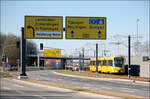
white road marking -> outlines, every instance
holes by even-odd
[[[36,96],[40,98],[46,98],[46,97],[38,95],[34,95],[32,96]]]
[[[11,88],[6,87],[2,87],[3,89],[10,90]]]
[[[99,88],[106,89],[111,89],[113,88],[105,87],[101,87]]]
[[[20,94],[24,94],[26,93],[19,90],[18,92],[17,90],[15,91]]]
[[[15,86],[23,88],[21,87],[25,87],[20,85],[15,85]]]
[[[135,92],[137,90],[133,89],[126,88],[122,88],[121,87],[122,91],[127,92]]]

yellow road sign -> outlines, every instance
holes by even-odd
[[[53,49],[44,49],[44,56],[47,57],[52,57],[53,55]]]
[[[52,16],[25,16],[25,38],[28,39],[62,39],[63,37],[63,17],[59,16],[54,17]]]
[[[106,17],[66,17],[66,39],[106,39]]]
[[[61,57],[61,49],[44,49],[44,56],[47,57]]]
[[[54,56],[59,57],[61,56],[61,49],[54,49]]]

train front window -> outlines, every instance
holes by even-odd
[[[115,58],[115,66],[118,67],[122,67],[124,62],[123,59],[124,58]]]

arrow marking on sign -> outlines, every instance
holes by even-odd
[[[101,37],[101,31],[98,32],[98,37]]]
[[[71,37],[74,37],[74,31],[72,29],[71,33]]]

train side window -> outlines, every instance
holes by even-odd
[[[113,64],[112,60],[108,60],[108,64],[109,66],[113,66]]]
[[[104,66],[104,61],[102,59],[102,66]]]
[[[100,61],[100,65],[102,66],[102,61]]]
[[[93,65],[96,65],[96,63],[97,62],[93,61]]]
[[[90,65],[94,64],[93,63],[93,61],[90,61]]]
[[[106,66],[107,62],[108,61],[104,60],[103,61],[102,65],[105,66]]]
[[[98,61],[98,66],[102,65],[101,64],[101,61]]]

